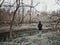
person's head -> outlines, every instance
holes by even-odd
[[[39,21],[39,24],[41,24],[41,21]]]

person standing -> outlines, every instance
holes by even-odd
[[[38,24],[39,35],[41,35],[42,31],[42,25],[40,20]]]

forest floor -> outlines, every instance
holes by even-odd
[[[39,32],[36,33],[32,35],[26,35],[26,33],[24,33],[22,37],[19,37],[12,40],[14,41],[10,42],[4,42],[4,44],[10,45],[14,44],[12,45],[60,45],[60,31],[58,30],[59,31],[55,30],[57,31],[52,31],[48,30],[50,31],[47,30],[44,30],[45,29],[46,29],[45,26],[44,28],[42,33],[41,34],[40,36]],[[33,24],[29,25],[28,24],[26,25],[22,26],[24,25],[20,26],[13,26],[14,31],[15,30],[18,29],[16,30],[24,29],[25,30],[26,28],[29,32],[29,30],[32,31],[31,28],[33,28],[34,30],[34,28],[38,30],[37,25],[38,24],[31,25]],[[4,30],[9,30],[10,26],[1,26],[0,29],[0,33],[6,31]],[[48,32],[44,32],[47,31],[48,31]],[[0,44],[2,45],[1,42]],[[27,28],[28,28],[29,29],[27,29]],[[35,32],[36,32],[36,31],[35,30]],[[20,33],[20,32],[19,31],[19,33]],[[34,33],[34,32],[33,31],[33,33]],[[27,32],[27,34],[28,34],[28,33]]]
[[[11,45],[11,44],[16,45],[60,45],[60,31],[55,31],[57,32],[53,32],[41,33],[41,35],[38,33],[34,35],[28,36],[19,37],[15,39],[11,42],[4,42],[4,44]]]
[[[15,25],[12,26],[13,31],[15,31],[15,30],[17,31],[20,30],[18,31],[23,30],[24,31],[29,30],[27,31],[34,30],[38,30],[38,24],[37,23],[33,23],[31,24],[27,24]],[[10,30],[10,25],[0,25],[0,33],[3,32],[9,32]],[[49,28],[50,29],[52,27],[46,27],[44,24],[43,26],[43,30],[45,30]]]

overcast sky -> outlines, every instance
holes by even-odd
[[[41,3],[39,5],[35,7],[38,11],[51,11],[59,9],[60,7],[57,3],[56,5],[56,0],[32,0],[34,1],[33,4],[34,5],[38,3],[39,2]],[[26,4],[30,4],[30,0],[24,0],[25,5]],[[5,2],[8,2],[13,3],[15,1],[13,0],[5,0]]]

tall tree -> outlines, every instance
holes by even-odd
[[[12,42],[13,38],[12,33],[13,32],[12,28],[15,16],[16,13],[20,6],[20,1],[21,0],[16,0],[16,3],[19,1],[19,3],[16,8],[16,9],[13,14],[13,15],[10,26],[10,39]]]

